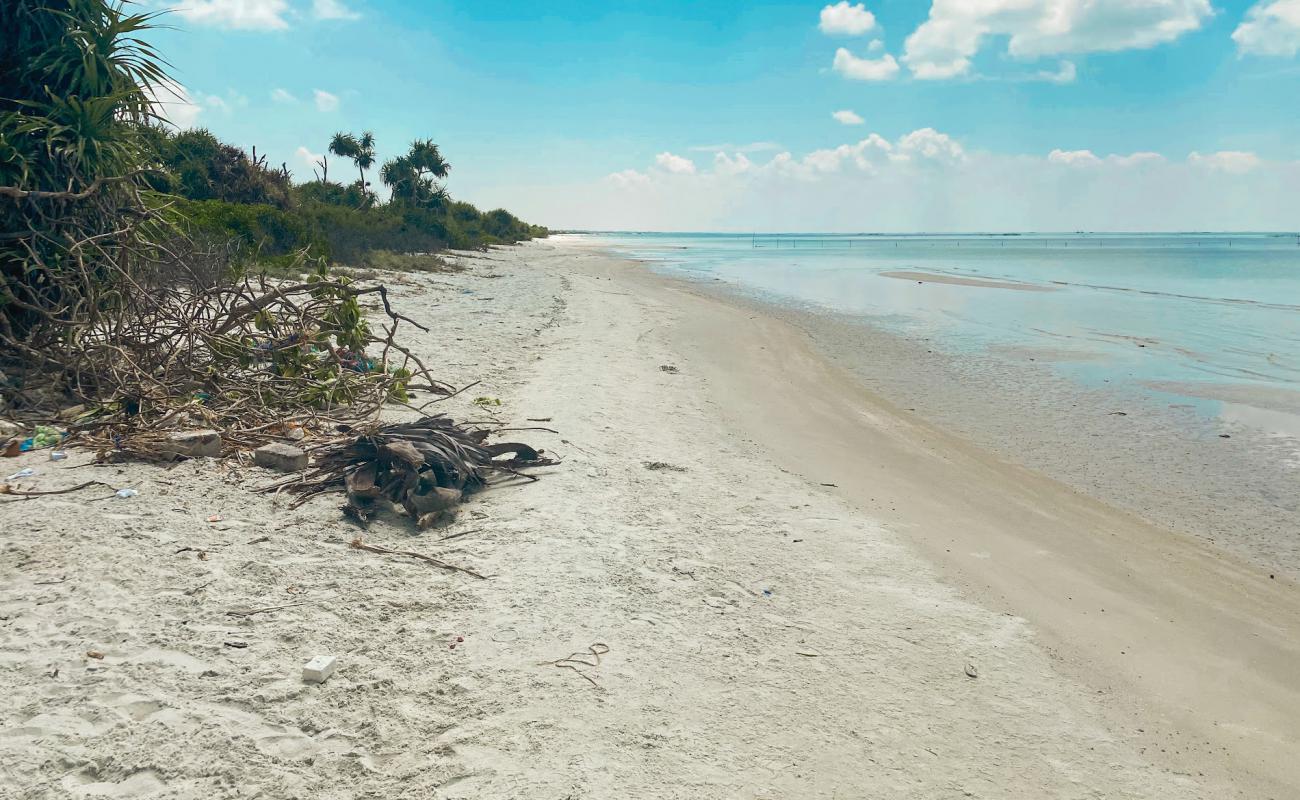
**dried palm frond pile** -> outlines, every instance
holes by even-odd
[[[459,503],[469,494],[485,487],[491,478],[502,475],[536,480],[520,472],[522,468],[552,465],[558,462],[526,444],[510,442],[486,444],[490,430],[460,426],[444,415],[434,415],[411,422],[367,426],[355,435],[314,448],[314,467],[301,477],[297,476],[265,487],[261,491],[286,491],[298,495],[293,508],[320,494],[343,489],[346,493],[345,514],[364,525],[387,506],[398,505],[423,529],[453,520]]]

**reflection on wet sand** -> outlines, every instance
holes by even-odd
[[[887,271],[878,273],[884,277],[925,282],[985,288],[1007,289],[1021,291],[1046,292],[1057,291],[1056,287],[1027,283],[965,277],[936,273],[912,271]]]

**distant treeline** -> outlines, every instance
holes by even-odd
[[[408,153],[382,164],[380,178],[390,191],[390,199],[382,203],[365,174],[374,164],[374,136],[336,133],[327,154],[319,160],[314,180],[295,184],[288,168],[268,166],[265,157],[222,142],[206,129],[177,131],[161,125],[149,125],[143,132],[147,150],[155,155],[157,171],[148,177],[153,188],[174,198],[171,207],[192,235],[211,239],[235,238],[242,249],[269,258],[305,250],[344,264],[361,264],[372,251],[431,252],[443,249],[475,249],[494,244],[506,244],[548,235],[544,227],[529,225],[502,208],[483,213],[470,203],[452,200],[439,180],[451,170],[432,141],[416,141]],[[329,180],[329,168],[343,163],[358,176],[346,184]]]

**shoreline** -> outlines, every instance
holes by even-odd
[[[1086,350],[997,347],[985,353],[948,351],[928,337],[903,333],[866,316],[790,299],[731,281],[691,277],[646,266],[669,280],[683,280],[710,297],[783,320],[810,336],[819,352],[877,394],[988,451],[1152,523],[1208,542],[1271,573],[1300,579],[1300,502],[1293,490],[1300,460],[1299,439],[1276,433],[1300,425],[1295,398],[1283,390],[1249,389],[1243,386],[1141,381],[1125,387],[1107,382],[1090,384],[1059,372],[1052,363],[1084,365],[1103,362],[1106,356]],[[1225,403],[1218,416],[1207,417],[1192,405],[1198,399]]]
[[[267,475],[232,459],[187,461],[171,469],[135,464],[90,467],[83,452],[56,468],[31,453],[10,463],[36,466],[43,490],[91,477],[140,487],[136,498],[95,503],[66,495],[0,506],[0,680],[12,699],[0,716],[0,782],[24,797],[112,795],[142,797],[347,796],[758,798],[808,797],[1195,798],[1286,796],[1300,786],[1300,768],[1286,756],[1297,744],[1293,584],[1253,585],[1256,573],[998,460],[863,391],[791,325],[591,249],[559,240],[455,257],[464,273],[384,275],[398,307],[433,330],[410,343],[450,381],[502,402],[486,409],[462,395],[436,407],[459,418],[548,419],[529,438],[564,460],[533,483],[475,496],[450,528],[418,534],[399,516],[372,523],[366,541],[443,558],[490,576],[482,581],[346,546],[357,533],[330,496],[290,511],[286,499],[248,493]],[[301,683],[301,665],[315,654],[338,655],[338,672],[319,687]],[[1081,614],[1052,593],[1069,587],[1080,604],[1105,596],[1106,612]],[[227,610],[288,604],[284,609],[237,620]],[[553,664],[572,652],[592,663],[571,671]],[[1078,547],[1044,554],[1046,532]],[[1080,532],[1100,525],[1115,535],[1093,542]],[[1131,655],[1099,652],[1122,638]],[[1177,625],[1159,617],[1177,607]]]
[[[708,363],[719,395],[738,399],[730,423],[781,456],[779,463],[813,483],[835,482],[832,490],[869,515],[904,533],[945,579],[982,604],[1029,620],[1063,671],[1107,696],[1107,705],[1137,728],[1153,717],[1169,722],[1168,740],[1186,770],[1199,770],[1226,751],[1236,751],[1219,765],[1226,776],[1258,758],[1264,774],[1294,788],[1300,776],[1285,759],[1300,740],[1300,683],[1292,669],[1300,655],[1300,600],[1294,583],[1198,539],[1162,528],[1085,495],[950,434],[868,390],[857,373],[823,352],[825,329],[803,329],[809,314],[776,312],[765,302],[720,295],[712,286],[630,265],[629,283],[704,306],[673,341]]]

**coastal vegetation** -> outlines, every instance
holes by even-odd
[[[174,130],[159,110],[155,95],[170,82],[164,59],[147,40],[158,16],[105,0],[19,0],[0,5],[0,268],[0,414],[45,421],[64,420],[71,436],[105,454],[169,458],[177,454],[176,430],[199,425],[219,436],[221,454],[314,428],[369,424],[386,403],[407,401],[413,391],[452,394],[401,340],[412,321],[392,308],[384,285],[356,283],[335,264],[400,267],[439,250],[509,244],[547,233],[499,209],[485,213],[450,197],[443,183],[451,168],[433,141],[419,140],[379,170],[389,198],[384,201],[366,180],[376,161],[374,135],[339,133],[327,149],[357,169],[355,182],[330,182],[324,157],[316,180],[296,184],[288,168],[220,140],[207,130]],[[479,475],[490,456],[469,457],[454,437],[471,435],[439,422],[430,437],[447,437],[459,475]]]

